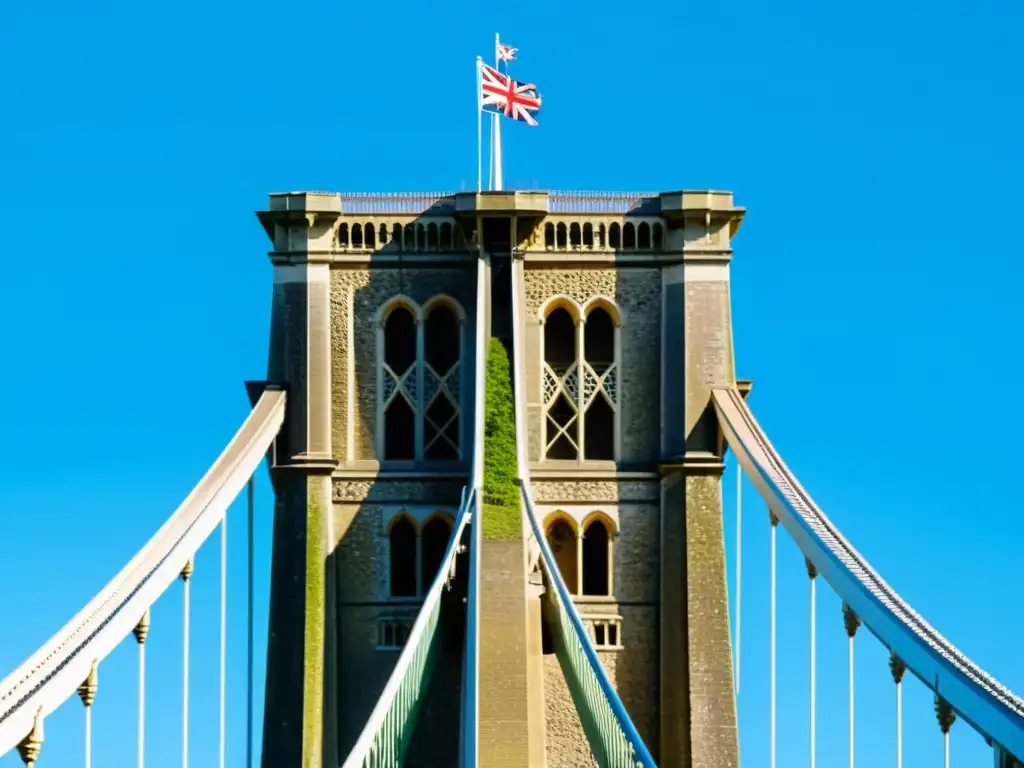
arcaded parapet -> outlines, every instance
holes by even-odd
[[[660,399],[661,341],[661,278],[659,268],[589,266],[573,269],[533,266],[528,259],[525,274],[525,361],[530,461],[538,462],[553,458],[553,454],[545,454],[543,442],[552,442],[545,421],[546,408],[550,406],[550,384],[545,380],[543,319],[560,306],[577,322],[595,308],[608,312],[615,326],[614,361],[617,371],[604,381],[605,389],[614,401],[617,420],[614,455],[587,456],[586,445],[582,446],[582,460],[614,460],[627,464],[651,464],[658,459],[660,427],[658,411],[649,406]],[[581,365],[587,353],[581,349],[578,353]],[[580,330],[578,334],[582,344],[586,330]],[[589,391],[583,382],[585,398]]]
[[[383,314],[392,304],[407,302],[414,312],[430,306],[432,301],[454,300],[454,306],[464,314],[464,331],[474,325],[475,268],[469,262],[448,267],[372,268],[365,264],[334,268],[331,273],[333,442],[336,455],[342,464],[378,461],[378,420],[379,340],[381,336]],[[460,361],[463,370],[471,370],[472,345],[464,341],[462,347],[465,352]],[[461,376],[464,404],[471,391],[471,379],[467,376]],[[467,444],[468,420],[462,419],[462,444]]]

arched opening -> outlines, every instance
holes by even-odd
[[[431,222],[427,227],[427,246],[428,250],[435,251],[438,249],[438,228],[436,223]]]
[[[613,249],[618,249],[621,247],[620,234],[620,225],[617,223],[611,223],[609,230],[609,247]]]
[[[593,226],[590,222],[583,224],[582,237],[583,246],[588,249],[592,249],[594,245],[594,231]]]
[[[567,233],[566,226],[563,222],[556,225],[556,244],[558,249],[565,249],[567,246]]]
[[[614,339],[615,329],[613,320],[608,312],[602,307],[595,307],[588,313],[584,329],[584,350],[585,360],[598,375],[602,375],[615,361]]]
[[[579,223],[574,222],[570,224],[569,233],[570,244],[573,249],[579,249],[581,245],[581,228]]]
[[[375,248],[375,228],[371,223],[367,223],[364,228],[365,234],[365,246],[368,248]]]
[[[641,222],[638,227],[637,234],[638,248],[642,250],[650,250],[651,244],[651,238],[650,225],[646,222]]]
[[[610,588],[609,569],[609,532],[604,523],[598,518],[589,523],[584,532],[582,548],[583,552],[582,568],[583,574],[583,595],[606,596],[611,594]]]
[[[403,244],[403,229],[402,225],[398,223],[394,223],[392,226],[391,236],[391,240],[397,248],[402,248]]]
[[[451,526],[445,518],[438,516],[433,518],[422,528],[420,545],[421,549],[421,581],[422,589],[425,594],[432,583],[444,559],[451,533]]]
[[[598,393],[587,408],[584,417],[585,428],[584,432],[585,436],[584,454],[587,459],[611,461],[615,459],[615,452],[614,427],[615,415],[614,411],[603,393]]]
[[[351,245],[355,248],[361,248],[363,245],[363,228],[361,224],[353,224],[351,230]]]
[[[576,533],[566,520],[557,517],[547,528],[546,537],[555,559],[559,571],[568,591],[572,594],[578,594],[577,569],[578,547]]]
[[[606,242],[606,228],[603,223],[598,226],[597,246],[604,249]]]
[[[348,224],[343,223],[339,226],[338,235],[338,243],[340,247],[345,248],[349,246],[349,229]]]
[[[416,597],[416,534],[415,529],[411,521],[403,516],[392,523],[389,533],[389,553],[390,587],[391,597]]]
[[[636,239],[635,226],[630,222],[626,222],[623,227],[623,249],[635,249],[636,245]]]
[[[414,252],[416,249],[416,241],[415,239],[416,231],[415,225],[409,224],[404,227],[404,237],[403,250],[409,252]]]
[[[378,233],[380,247],[382,247],[386,245],[388,241],[388,229],[386,224],[382,223],[379,226],[379,235]]]
[[[452,230],[452,225],[446,221],[440,228],[440,249],[443,251],[450,251],[453,249]]]
[[[557,307],[547,315],[544,324],[544,360],[558,376],[563,375],[576,360],[576,323],[568,311],[563,307]]]
[[[655,223],[652,228],[653,250],[657,251],[661,251],[663,247],[663,227],[661,223]]]
[[[426,239],[425,228],[423,224],[416,224],[416,250],[421,252],[426,250]]]
[[[557,307],[547,315],[544,325],[544,361],[547,367],[544,374],[546,391],[557,392],[548,404],[546,419],[546,458],[558,460],[573,460],[578,458],[578,390],[579,370],[573,367],[577,361],[576,324],[572,316],[564,307]]]
[[[385,368],[382,372],[384,398],[384,458],[390,460],[410,460],[415,458],[415,413],[412,400],[402,378],[414,365],[417,353],[416,330],[415,320],[411,311],[404,306],[393,309],[386,318],[384,330],[384,358]],[[415,377],[415,370],[409,375]]]
[[[545,248],[549,250],[555,248],[555,228],[553,223],[546,223],[544,227],[544,242]]]
[[[461,352],[461,327],[455,312],[446,304],[439,304],[429,312],[424,331],[425,358],[427,363],[424,388],[424,457],[433,460],[453,460],[459,457],[458,365]]]

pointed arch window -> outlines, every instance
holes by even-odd
[[[441,460],[458,460],[462,458],[461,435],[461,362],[463,354],[465,318],[460,306],[446,297],[429,301],[422,310],[406,300],[397,300],[385,308],[378,340],[380,353],[379,380],[378,456],[385,461]]]
[[[543,395],[544,401],[543,442],[545,459],[577,461],[616,459],[619,433],[618,406],[618,364],[619,330],[613,314],[615,308],[602,302],[593,304],[582,321],[566,305],[557,305],[545,316],[543,342]]]
[[[444,560],[453,528],[453,519],[445,512],[436,512],[419,526],[406,512],[400,512],[390,523],[387,530],[389,595],[393,598],[409,598],[422,597],[429,589]]]
[[[613,538],[617,529],[615,523],[601,512],[594,512],[586,516],[579,525],[562,512],[553,512],[546,522],[545,529],[546,537],[566,589],[573,595],[591,597],[613,597]]]

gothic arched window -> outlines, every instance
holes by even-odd
[[[377,344],[380,348],[378,454],[382,460],[459,460],[462,456],[460,436],[461,364],[465,318],[459,306],[445,297],[429,301],[422,311],[408,300],[399,298],[385,309]]]
[[[618,406],[617,323],[613,316],[614,306],[602,300],[589,309],[580,328],[579,318],[563,305],[558,305],[548,313],[544,321],[543,386],[544,408],[544,458],[555,460],[615,460],[616,454],[618,423],[617,418]]]
[[[452,525],[445,517],[438,515],[433,517],[423,526],[420,536],[420,557],[421,593],[425,594],[430,587],[444,559],[451,534]]]
[[[418,374],[417,357],[417,325],[412,310],[401,304],[390,311],[384,320],[383,337],[382,387],[383,401],[383,459],[410,460],[416,458],[416,443],[415,436]]]
[[[443,562],[450,541],[453,525],[452,519],[447,513],[437,512],[427,519],[426,523],[420,526],[405,512],[400,512],[390,523],[387,530],[388,552],[389,590],[390,596],[396,598],[422,597],[429,589]]]
[[[576,531],[563,517],[556,517],[546,528],[546,537],[565,585],[570,594],[577,594],[578,544]]]
[[[461,339],[461,326],[458,318],[450,306],[440,302],[427,315],[424,335],[425,343],[424,422],[423,447],[424,457],[428,459],[459,459],[459,398]]]
[[[388,533],[389,555],[390,591],[391,597],[415,597],[417,593],[417,572],[416,568],[417,552],[417,534],[413,523],[407,516],[403,515],[392,521]]]
[[[545,526],[546,538],[563,581],[570,595],[608,597],[613,596],[612,581],[612,538],[617,528],[616,524],[602,512],[594,512],[587,516],[579,526],[563,512],[555,511],[547,518]]]
[[[610,531],[601,519],[593,519],[584,529],[582,545],[582,594],[592,596],[611,596],[610,569]]]

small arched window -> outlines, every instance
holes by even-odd
[[[343,222],[339,227],[338,232],[338,243],[341,248],[347,248],[349,244],[349,225]]]
[[[588,222],[583,225],[582,238],[583,248],[592,249],[594,245],[594,232],[593,225]]]
[[[389,552],[390,594],[394,597],[415,597],[417,593],[417,538],[415,528],[411,520],[403,515],[392,522],[388,534]]]
[[[434,580],[445,556],[451,534],[452,525],[443,517],[438,515],[433,517],[423,526],[420,538],[421,556],[420,560],[421,586],[421,594],[426,594]]]
[[[628,222],[623,225],[623,240],[622,245],[623,249],[636,249],[636,232],[633,223]]]
[[[544,242],[545,248],[549,250],[554,249],[555,245],[555,228],[554,224],[549,222],[544,225]]]
[[[570,246],[574,249],[579,249],[581,246],[581,228],[579,223],[574,222],[570,224],[569,232]]]
[[[403,229],[402,225],[398,223],[394,223],[392,226],[391,235],[391,240],[395,247],[400,249],[403,245]]]
[[[621,232],[619,223],[611,223],[609,230],[609,247],[613,249],[619,249],[621,246],[620,234]]]
[[[658,222],[655,222],[652,228],[652,240],[653,250],[660,251],[663,249],[663,243],[664,237],[662,224]]]
[[[577,578],[578,574],[578,544],[576,532],[565,519],[558,517],[551,522],[547,528],[546,537],[555,559],[560,574],[570,594],[578,594]]]
[[[445,222],[440,226],[440,250],[447,252],[453,250],[452,224]]]
[[[355,248],[363,248],[363,226],[357,223],[352,225],[351,230],[351,245]]]
[[[556,226],[556,247],[559,249],[565,249],[567,246],[567,229],[565,223],[558,223]]]
[[[611,543],[610,532],[602,520],[594,518],[584,529],[582,545],[582,573],[583,587],[582,594],[592,596],[611,596],[610,567]]]
[[[432,222],[427,225],[427,249],[431,251],[438,251],[438,228],[436,223]]]
[[[364,228],[365,234],[365,247],[371,249],[375,247],[375,228],[372,223],[367,223]]]
[[[411,224],[407,224],[404,228],[403,250],[407,252],[416,252],[416,225]]]
[[[379,230],[378,235],[380,246],[382,247],[386,245],[388,241],[388,229],[386,224],[382,223],[379,226]]]
[[[646,222],[641,222],[637,229],[637,247],[641,250],[650,250],[651,246],[651,234],[650,225]]]

